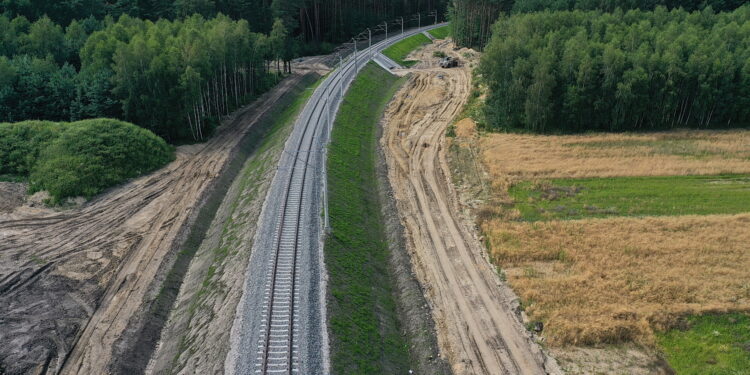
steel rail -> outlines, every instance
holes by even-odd
[[[315,101],[310,110],[304,111],[301,119],[305,123],[292,157],[292,167],[287,180],[273,248],[271,271],[267,280],[268,299],[264,317],[265,321],[258,346],[263,348],[258,359],[262,362],[255,365],[261,367],[254,372],[264,374],[279,374],[284,373],[290,375],[299,370],[295,366],[295,329],[297,289],[297,264],[300,248],[300,232],[306,188],[307,168],[315,168],[310,165],[313,146],[318,135],[323,114],[327,111],[326,121],[329,131],[325,138],[330,137],[330,131],[332,112],[331,102],[340,103],[343,99],[342,85],[351,83],[365,63],[372,59],[373,55],[389,45],[408,37],[441,25],[434,25],[411,30],[398,36],[380,41],[340,62],[334,70],[334,74],[324,81],[310,99]],[[271,360],[280,358],[271,358],[272,339],[274,335],[274,321],[279,321],[279,310],[286,309],[287,319],[286,327],[282,328],[286,349],[285,362],[270,364]],[[290,230],[293,234],[290,255],[282,246]],[[280,281],[288,281],[288,288],[280,288]],[[280,269],[289,267],[288,279],[281,279],[288,273]],[[307,153],[304,160],[299,156],[303,152]],[[282,260],[286,260],[288,264],[282,265]],[[363,64],[357,63],[364,58]],[[292,223],[286,223],[291,217]],[[307,142],[307,148],[302,147]],[[281,295],[287,295],[282,300]],[[287,302],[286,308],[282,302]],[[280,367],[274,369],[268,367]]]

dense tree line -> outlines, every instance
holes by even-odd
[[[0,0],[0,12],[11,18],[18,16],[23,16],[29,20],[34,21],[46,15],[58,24],[68,25],[71,21],[92,18],[101,20],[109,16],[116,19],[125,14],[135,18],[152,20],[181,18],[198,13],[208,18],[213,17],[221,13],[229,16],[234,19],[244,19],[248,21],[254,32],[270,32],[274,18],[271,13],[270,0],[57,0],[53,1],[45,0]]]
[[[701,10],[710,6],[714,11],[728,11],[733,10],[748,2],[745,0],[516,0],[512,10],[517,13],[524,12],[532,12],[550,10],[550,11],[563,10],[600,10],[610,12],[614,11],[619,8],[623,10],[635,9],[646,10],[653,10],[658,6],[663,6],[669,9],[677,9],[681,8],[688,11]]]
[[[173,159],[173,149],[150,131],[122,121],[107,119],[96,119],[69,123],[60,123],[41,121],[30,121],[19,123],[0,123],[0,175],[10,175],[28,178],[30,182],[30,192],[45,190],[49,193],[54,204],[64,198],[75,196],[91,197],[104,189],[162,166]]]
[[[427,16],[429,12],[434,11],[438,13],[440,20],[444,18],[447,6],[448,0],[374,0],[370,1],[354,0],[273,0],[271,4],[275,16],[280,17],[289,25],[293,25],[296,31],[304,41],[316,41],[341,42],[360,32],[364,29],[395,18],[403,19],[405,28],[434,23],[434,18]],[[391,30],[400,29],[399,25],[391,24]],[[419,18],[410,16],[421,14]]]
[[[451,22],[451,34],[454,40],[458,45],[471,47],[481,50],[491,35],[491,26],[497,19],[501,12],[508,12],[511,8],[513,3],[509,0],[453,0],[450,5],[449,12],[449,18]]]
[[[667,129],[680,127],[703,128],[747,126],[750,118],[750,5],[730,12],[716,14],[710,9],[690,13],[683,10],[668,11],[662,6],[653,11],[632,10],[627,12],[570,11],[535,13],[501,17],[494,27],[493,35],[482,58],[479,70],[489,89],[484,112],[490,127],[500,129],[512,128],[538,132],[563,132]]]
[[[5,13],[8,17],[23,16],[33,21],[46,15],[58,24],[65,25],[75,19],[85,19],[90,17],[100,19],[110,16],[116,19],[125,14],[135,18],[148,19],[154,21],[161,19],[178,19],[198,13],[208,19],[222,13],[236,20],[245,19],[253,32],[271,33],[274,18],[281,18],[293,36],[298,36],[305,46],[322,42],[339,42],[349,38],[366,28],[397,17],[404,17],[406,24],[416,26],[419,21],[410,19],[412,14],[421,13],[424,23],[431,22],[432,18],[427,18],[427,13],[436,9],[443,16],[449,0],[376,0],[372,1],[350,0],[58,0],[54,1],[42,0],[0,0],[0,14]]]
[[[247,20],[234,21],[221,15],[209,20],[197,15],[176,21],[163,20],[152,22],[123,15],[116,22],[109,18],[103,21],[90,18],[82,22],[73,21],[64,29],[45,16],[30,24],[23,16],[12,19],[0,15],[2,38],[0,62],[0,121],[10,122],[30,119],[69,121],[97,117],[116,117],[141,125],[172,141],[184,139],[204,139],[220,116],[247,102],[248,98],[266,90],[275,83],[276,77],[269,73],[269,61],[289,61],[294,54],[294,46],[282,21],[275,22],[269,35],[251,32]]]
[[[659,6],[663,6],[669,9],[701,10],[710,6],[715,11],[728,11],[733,10],[745,4],[747,0],[451,0],[448,12],[452,28],[452,34],[457,44],[482,50],[491,36],[491,27],[501,13],[521,13],[545,11],[576,10],[599,10],[610,12],[620,9],[626,11],[631,9],[652,10]]]

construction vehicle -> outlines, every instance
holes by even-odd
[[[448,68],[457,67],[459,63],[458,59],[450,56],[449,56],[442,58],[439,63],[440,67],[443,68]]]

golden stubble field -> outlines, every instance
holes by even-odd
[[[547,178],[572,178],[628,176],[708,175],[730,173],[750,173],[750,131],[742,130],[718,131],[706,131],[681,131],[638,134],[601,134],[566,136],[555,136],[512,134],[489,134],[481,138],[479,142],[483,161],[494,184],[502,189],[514,181]]]
[[[479,139],[481,158],[492,185],[487,205],[479,213],[479,224],[486,238],[491,256],[521,299],[529,319],[545,321],[543,337],[551,347],[632,342],[650,346],[654,344],[654,331],[675,327],[686,314],[719,311],[750,311],[750,214],[660,217],[628,217],[540,222],[523,222],[511,220],[518,216],[509,205],[507,190],[514,182],[552,178],[691,175],[750,173],[750,131],[682,131],[627,135],[617,134],[598,134],[574,136],[545,136],[510,134],[487,134]]]

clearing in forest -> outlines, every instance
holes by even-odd
[[[479,158],[490,179],[484,188],[485,203],[477,214],[492,258],[521,299],[530,322],[544,322],[542,334],[550,347],[634,343],[659,350],[678,373],[734,373],[732,369],[743,368],[738,358],[747,357],[748,324],[727,325],[727,315],[711,315],[735,311],[732,321],[746,323],[750,305],[750,230],[750,130],[725,131],[682,131],[639,134],[599,134],[568,136],[491,134],[478,138]],[[715,327],[715,344],[703,343],[705,327]],[[684,350],[691,350],[705,361],[684,361]],[[463,138],[458,125],[456,143]],[[557,358],[565,365],[564,355]],[[733,335],[723,337],[725,330]]]

